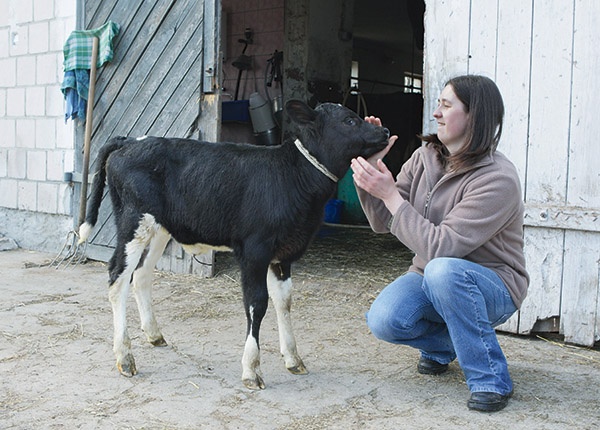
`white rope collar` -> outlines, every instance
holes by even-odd
[[[299,139],[295,139],[294,143],[302,155],[318,170],[334,182],[338,182],[339,179],[314,157],[309,152],[302,144]]]

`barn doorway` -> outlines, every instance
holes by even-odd
[[[384,160],[394,176],[398,173],[404,163],[421,143],[417,136],[422,131],[423,117],[423,76],[424,20],[425,4],[423,0],[353,0],[351,34],[345,34],[343,27],[338,37],[342,40],[347,37],[351,42],[351,61],[349,73],[349,81],[346,86],[342,86],[342,103],[354,110],[362,116],[373,115],[380,117],[383,123],[392,133],[400,137]],[[349,172],[339,183],[337,197],[344,204],[341,217],[342,224],[357,225],[368,224],[361,207]]]
[[[361,115],[372,114],[380,117],[387,128],[400,137],[385,160],[392,173],[396,174],[420,143],[416,137],[422,130],[423,118],[423,54],[425,1],[421,0],[335,0],[324,2],[317,0],[277,0],[257,4],[230,0],[222,0],[224,23],[223,41],[224,53],[222,88],[223,96],[222,140],[261,143],[257,138],[262,130],[253,123],[247,107],[242,109],[244,115],[237,115],[239,106],[249,106],[253,93],[257,93],[268,102],[281,95],[283,103],[292,98],[304,99],[314,106],[321,102],[336,102],[344,104]],[[367,223],[357,198],[351,178],[349,174],[340,182],[336,197],[344,202],[341,223],[354,225]],[[282,55],[282,73],[274,77],[271,66],[277,53]],[[285,134],[285,122],[274,121],[274,125],[280,125]]]
[[[354,7],[352,65],[349,93],[350,104],[359,111],[381,117],[383,124],[400,137],[385,161],[395,175],[419,144],[415,136],[422,131],[423,113],[423,79],[424,19],[425,5],[424,0],[355,0]]]

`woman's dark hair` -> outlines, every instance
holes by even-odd
[[[486,155],[495,151],[501,137],[504,113],[504,105],[499,89],[491,79],[478,75],[464,75],[450,79],[444,86],[450,85],[458,99],[464,104],[466,111],[469,115],[467,127],[466,144],[451,156],[436,134],[431,134],[421,137],[427,144],[431,144],[437,150],[444,165],[455,171],[474,164]]]

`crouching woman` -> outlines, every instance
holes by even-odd
[[[464,373],[471,395],[467,403],[468,409],[489,412],[504,409],[513,391],[507,361],[498,342],[494,327],[506,321],[520,306],[526,294],[529,282],[523,250],[523,220],[524,208],[518,175],[514,165],[496,149],[502,133],[504,110],[501,94],[493,81],[483,76],[467,75],[450,79],[442,90],[433,116],[437,122],[437,133],[421,137],[425,142],[404,165],[395,179],[381,160],[397,138],[392,137],[386,150],[367,159],[359,158],[352,161],[353,177],[362,206],[373,230],[382,233],[390,232],[415,253],[410,269],[382,290],[367,313],[367,324],[376,337],[387,342],[408,345],[421,350],[417,370],[423,374],[437,375],[447,371],[449,363],[456,359]],[[368,121],[381,125],[379,118],[369,117]]]

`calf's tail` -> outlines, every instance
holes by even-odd
[[[87,206],[85,222],[79,227],[79,239],[78,243],[80,244],[86,241],[91,233],[98,219],[99,210],[102,200],[106,179],[106,166],[107,160],[111,153],[123,147],[126,139],[125,137],[114,137],[107,142],[100,150],[97,159],[98,162]]]

